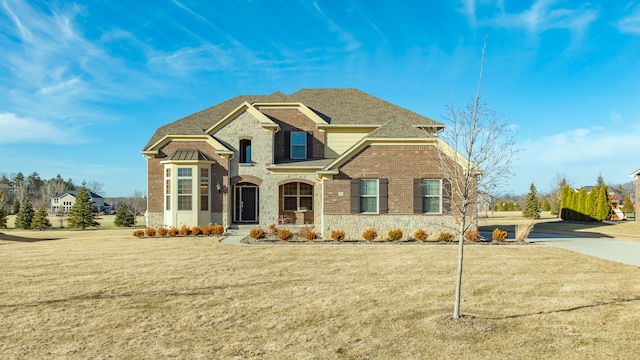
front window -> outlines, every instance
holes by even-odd
[[[359,181],[360,201],[360,213],[378,213],[378,179],[362,179]]]
[[[192,168],[178,168],[177,188],[178,200],[178,210],[192,210]]]
[[[165,169],[165,210],[167,211],[171,210],[171,167],[170,169],[169,167]]]
[[[283,203],[283,210],[288,211],[302,211],[313,210],[313,186],[308,184],[295,182],[282,185]]]
[[[200,210],[203,211],[209,211],[209,169],[205,168],[200,168],[200,195],[201,199]]]
[[[421,185],[423,198],[422,201],[422,209],[424,213],[441,213],[442,193],[442,184],[441,179],[423,179]]]
[[[240,163],[250,164],[252,163],[251,154],[251,140],[247,139],[242,139],[244,140],[240,140]]]
[[[307,151],[307,141],[306,143],[307,136],[307,132],[291,132],[291,159],[305,159]]]

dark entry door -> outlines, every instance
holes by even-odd
[[[235,195],[235,221],[240,222],[258,222],[258,188],[254,185],[237,185]]]

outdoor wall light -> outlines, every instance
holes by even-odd
[[[221,186],[219,182],[217,183],[216,184],[216,188],[219,193],[221,192]]]

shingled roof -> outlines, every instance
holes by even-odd
[[[369,136],[381,138],[388,137],[399,138],[424,137],[424,132],[417,127],[427,127],[444,128],[443,124],[421,115],[356,89],[302,89],[290,95],[276,92],[266,96],[239,96],[166,125],[158,128],[145,147],[147,149],[159,140],[168,135],[206,135],[205,130],[220,120],[244,102],[253,103],[279,103],[298,102],[305,105],[315,112],[330,125],[370,125],[381,126]]]

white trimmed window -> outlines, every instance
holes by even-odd
[[[201,168],[200,171],[200,211],[209,211],[209,168]]]
[[[165,210],[170,212],[171,208],[171,168],[166,166],[165,171]]]
[[[307,156],[307,132],[291,132],[290,140],[291,144],[290,155],[291,159],[305,159]]]
[[[442,179],[422,179],[421,187],[422,189],[422,213],[442,213]]]
[[[360,213],[378,213],[378,201],[379,197],[378,188],[378,179],[360,179],[359,182]]]
[[[177,194],[178,206],[177,210],[192,210],[192,168],[188,167],[178,167],[177,172]]]

